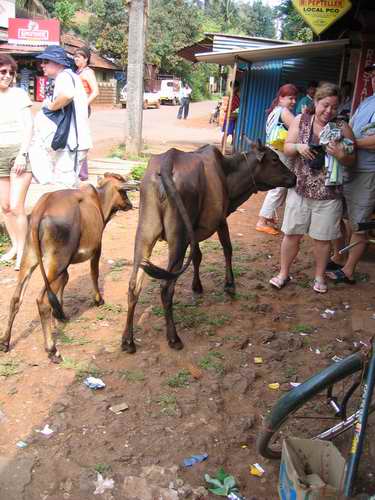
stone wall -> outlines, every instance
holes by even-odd
[[[114,80],[109,81],[111,82],[98,82],[99,90],[99,96],[95,99],[94,104],[109,104],[113,105],[116,104],[116,81]]]

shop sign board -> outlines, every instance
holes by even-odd
[[[333,24],[347,12],[351,9],[352,6],[350,0],[292,0],[293,6],[303,18],[317,36]]]
[[[38,20],[15,18],[9,19],[8,38],[9,43],[20,45],[36,46],[59,45],[60,41],[60,22],[56,19],[50,19],[46,20],[44,19]]]
[[[370,72],[365,72],[365,68],[370,65],[375,63],[375,44],[373,41],[372,43],[364,42],[362,45],[359,63],[357,67],[357,73],[356,77],[355,90],[352,103],[352,108],[351,112],[353,113],[361,102],[366,98],[373,95]]]
[[[9,18],[14,18],[15,16],[15,0],[0,0],[0,27],[3,28],[8,28],[8,24]]]

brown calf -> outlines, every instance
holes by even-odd
[[[52,326],[52,316],[63,321],[67,319],[63,310],[63,292],[69,278],[67,270],[70,264],[80,263],[90,259],[92,280],[95,293],[95,303],[100,306],[104,301],[98,287],[99,263],[103,230],[113,214],[120,210],[126,211],[133,208],[126,192],[130,187],[122,176],[107,172],[99,182],[96,190],[91,184],[78,190],[67,189],[48,193],[42,196],[32,211],[26,244],[21,264],[17,286],[10,305],[10,313],[7,328],[0,338],[0,351],[9,351],[12,325],[21,305],[27,285],[34,270],[39,264],[45,285],[37,301],[45,342],[45,349],[52,361],[58,363],[61,359],[53,337]]]
[[[226,218],[254,193],[271,189],[279,186],[290,187],[295,185],[296,177],[280,160],[276,153],[259,142],[252,145],[252,151],[224,157],[218,149],[212,146],[205,146],[193,152],[188,153],[172,149],[163,154],[152,156],[140,187],[140,210],[135,245],[133,269],[129,284],[127,321],[122,340],[122,349],[133,354],[136,349],[133,338],[133,321],[135,309],[142,286],[144,271],[156,278],[163,280],[161,284],[161,297],[165,314],[167,339],[171,348],[180,349],[184,346],[177,334],[173,318],[173,297],[176,280],[193,260],[194,274],[192,288],[194,293],[201,294],[203,290],[199,275],[199,268],[202,257],[198,244],[217,232],[224,251],[225,261],[225,291],[230,294],[234,294],[235,286],[232,268],[232,247]],[[148,261],[156,241],[161,238],[168,242],[169,260],[166,270],[157,267]],[[190,246],[189,258],[183,265],[186,249]]]

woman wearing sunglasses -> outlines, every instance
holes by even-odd
[[[5,54],[0,54],[0,190],[0,204],[4,216],[6,228],[10,237],[12,246],[9,251],[0,257],[0,262],[9,262],[15,259],[15,270],[19,270],[27,232],[27,218],[25,212],[25,199],[32,177],[28,154],[32,133],[33,124],[31,110],[31,101],[28,95],[23,89],[11,86],[15,80],[17,65],[13,58]]]

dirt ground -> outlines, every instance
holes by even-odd
[[[269,287],[268,280],[277,270],[280,238],[257,233],[254,229],[257,214],[263,195],[254,196],[229,218],[234,254],[234,270],[237,282],[237,297],[231,300],[223,293],[224,267],[222,252],[215,236],[203,244],[202,281],[205,291],[202,301],[193,302],[191,290],[192,269],[178,280],[175,297],[175,311],[179,333],[186,347],[177,353],[167,347],[158,284],[151,279],[146,282],[136,313],[138,353],[130,356],[119,349],[127,308],[127,287],[132,264],[134,238],[138,216],[137,210],[118,215],[109,224],[104,236],[100,283],[107,304],[99,308],[93,306],[88,263],[71,267],[64,307],[71,321],[59,327],[57,339],[65,361],[60,365],[50,364],[43,349],[43,340],[35,300],[42,281],[38,270],[34,273],[14,326],[10,354],[0,354],[0,470],[2,474],[0,500],[42,500],[131,499],[136,495],[129,485],[129,477],[140,477],[145,467],[158,466],[166,469],[177,466],[178,484],[196,488],[204,485],[204,473],[214,474],[220,466],[234,475],[246,499],[277,500],[278,462],[265,460],[257,456],[254,445],[263,417],[279,397],[290,388],[290,381],[301,382],[316,370],[329,364],[334,355],[344,355],[353,351],[353,339],[368,339],[374,323],[374,249],[370,250],[360,268],[360,280],[356,286],[332,286],[326,295],[318,295],[311,290],[312,265],[311,242],[305,239],[289,285],[277,293]],[[1,292],[0,319],[3,329],[6,323],[9,303],[17,277],[12,268],[2,267],[0,271]],[[363,476],[368,492],[375,491],[374,443],[369,443]],[[97,471],[114,480],[114,487],[101,495],[93,497]],[[84,385],[83,380],[88,374],[99,376],[107,384],[105,389],[94,391]],[[207,460],[188,469],[181,467],[182,458],[205,452],[209,455]],[[166,244],[158,243],[153,255],[154,262],[165,263]],[[266,471],[262,479],[249,475],[249,464],[259,462]],[[108,407],[126,402],[129,410],[115,415]],[[333,319],[325,319],[321,315],[326,308],[336,310]],[[49,437],[37,432],[47,424],[54,430]],[[193,497],[186,494],[186,498],[216,498],[198,493]],[[270,390],[268,384],[281,383],[280,390]],[[254,356],[263,357],[263,364],[254,364]],[[20,450],[16,445],[22,439],[28,446]],[[166,500],[168,496],[149,496]]]

